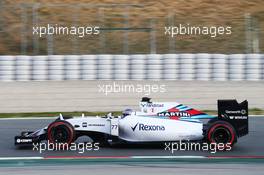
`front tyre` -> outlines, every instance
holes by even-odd
[[[207,131],[206,138],[208,142],[208,143],[212,144],[223,144],[227,145],[228,143],[231,147],[232,146],[236,143],[237,139],[237,135],[235,130],[233,126],[227,122],[225,121],[217,121],[212,123],[211,123]]]
[[[60,120],[58,121],[56,121],[50,124],[47,129],[47,138],[50,143],[61,143],[68,144],[68,145],[72,143],[75,139],[75,131],[72,125],[66,121]]]

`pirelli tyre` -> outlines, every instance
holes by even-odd
[[[229,146],[233,146],[236,143],[237,139],[237,135],[235,130],[233,126],[229,123],[225,121],[213,121],[215,122],[210,122],[206,134],[206,139],[208,143],[213,144],[225,144],[225,145],[229,144]]]
[[[57,120],[50,124],[47,129],[47,140],[51,143],[61,143],[68,144],[68,145],[75,141],[76,134],[74,128],[71,124],[66,121],[61,120]]]

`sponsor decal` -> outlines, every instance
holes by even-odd
[[[230,119],[247,119],[249,117],[245,116],[229,116]]]
[[[242,109],[241,112],[242,115],[245,115],[246,114],[246,110]]]
[[[146,107],[154,107],[152,108],[160,107],[164,107],[164,104],[158,103],[141,103],[141,105],[143,108]]]
[[[88,126],[105,126],[105,124],[88,124]]]
[[[222,114],[221,117],[224,118],[233,120],[234,118],[234,120],[237,119],[242,120],[240,119],[244,120],[248,119],[248,116],[235,116],[233,115],[229,116],[225,114]]]
[[[139,131],[165,131],[165,127],[162,125],[148,125],[140,123],[138,123],[134,126],[130,128],[134,131],[138,128]]]
[[[177,116],[178,117],[190,117],[192,116],[188,113],[183,111],[181,112],[182,111],[178,112],[164,112],[158,113],[158,116],[167,117]]]
[[[28,143],[32,142],[32,139],[17,139],[16,142],[19,143]]]
[[[226,115],[227,114],[240,114],[245,115],[246,114],[246,110],[242,109],[243,110],[237,110],[235,111],[225,110]]]
[[[244,109],[240,110],[233,110],[235,111],[225,110],[225,112],[226,114],[223,115],[227,116],[225,117],[231,119],[231,120],[235,119],[234,120],[238,119],[241,120],[248,119],[248,117],[244,115],[248,114],[246,113],[248,112]],[[229,115],[225,115],[227,114],[228,114]]]
[[[138,123],[133,127],[130,128],[134,131],[135,131],[135,130],[139,123]]]
[[[106,125],[104,124],[87,124],[87,122],[83,122],[82,125],[84,127],[92,126],[101,127]]]

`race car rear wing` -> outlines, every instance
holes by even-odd
[[[227,121],[228,122],[234,127],[237,133],[237,136],[240,137],[245,135],[248,134],[248,101],[246,100],[240,103],[237,102],[237,100],[218,100],[218,119]]]

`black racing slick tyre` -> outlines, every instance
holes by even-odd
[[[207,142],[211,144],[213,143],[220,144],[228,144],[231,146],[232,146],[236,143],[237,139],[237,135],[235,130],[233,126],[229,123],[225,121],[216,121],[212,123],[211,123],[208,128],[206,135]]]
[[[50,143],[59,143],[70,144],[73,142],[74,142],[76,134],[75,133],[74,127],[69,123],[67,121],[59,120],[50,124],[47,129],[47,138]]]

